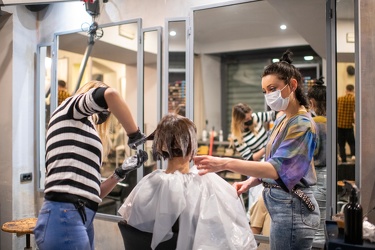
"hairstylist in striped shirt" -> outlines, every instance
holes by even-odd
[[[245,186],[237,185],[238,194],[245,192],[251,187],[262,183],[264,187],[263,196],[265,204],[271,217],[270,250],[299,249],[311,249],[314,236],[319,226],[320,216],[319,208],[310,186],[316,185],[316,178],[313,157],[317,142],[316,127],[314,122],[308,111],[308,101],[304,94],[303,89],[302,75],[292,63],[291,52],[287,50],[280,60],[267,66],[262,74],[262,87],[268,107],[276,111],[284,111],[283,115],[276,120],[267,142],[264,162],[251,161],[229,158],[221,158],[209,156],[197,156],[193,158],[201,175],[211,172],[228,170],[251,176],[253,183]]]
[[[240,154],[243,159],[259,161],[263,158],[265,153],[264,149],[268,134],[264,126],[264,122],[274,121],[276,117],[275,111],[259,112],[254,112],[247,104],[239,103],[232,107],[232,115],[231,128],[232,134],[234,138],[234,145],[236,149]]]
[[[129,158],[105,181],[101,183],[101,176],[100,169],[103,157],[107,155],[107,147],[106,143],[110,119],[106,119],[112,114],[115,116],[124,128],[129,138],[129,144],[135,150],[137,145],[143,143],[145,138],[135,123],[128,106],[120,96],[118,92],[99,81],[91,81],[79,89],[75,95],[65,100],[55,111],[52,115],[48,127],[46,137],[46,161],[45,200],[38,216],[38,220],[34,232],[37,245],[40,250],[47,249],[73,249],[88,250],[94,249],[94,233],[93,220],[99,204],[106,195],[131,171],[142,165],[147,159],[147,154],[140,150],[138,154]]]

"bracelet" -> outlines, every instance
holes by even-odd
[[[112,176],[114,177],[112,178],[114,178],[119,182],[124,180],[126,178],[122,178],[115,173],[117,172],[114,172]]]

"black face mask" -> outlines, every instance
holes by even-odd
[[[103,111],[97,114],[98,115],[98,119],[96,123],[98,125],[103,123],[107,120],[111,113],[110,111]]]
[[[251,126],[253,123],[253,119],[249,120],[245,122],[244,121],[244,126]]]

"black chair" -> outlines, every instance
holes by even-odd
[[[144,232],[137,229],[127,224],[126,221],[119,221],[118,224],[121,234],[123,238],[124,244],[126,250],[151,250],[152,233]],[[160,243],[156,248],[156,250],[175,250],[177,243],[178,233],[174,233],[171,239]]]

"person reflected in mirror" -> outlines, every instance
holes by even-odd
[[[355,102],[354,85],[348,84],[346,87],[346,94],[338,98],[337,105],[337,138],[339,149],[339,155],[342,163],[347,163],[346,143],[348,143],[350,150],[350,159],[355,161],[355,138],[354,134],[355,114]]]
[[[129,146],[145,137],[134,121],[128,106],[116,90],[99,81],[90,81],[79,89],[76,94],[65,100],[52,114],[46,134],[46,147],[45,162],[46,170],[44,200],[38,216],[37,224],[34,230],[36,244],[40,250],[61,249],[95,249],[94,242],[94,230],[93,221],[99,205],[104,197],[115,187],[118,182],[123,180],[129,172],[141,166],[147,158],[147,154],[143,151],[125,160],[123,164],[115,169],[114,173],[102,183],[101,178],[101,168],[102,162],[108,151],[107,141],[110,116],[114,115],[124,128],[128,135]]]
[[[66,82],[62,80],[58,80],[58,105],[59,105],[66,99],[71,96],[69,92],[68,91],[66,84]]]
[[[166,160],[166,169],[157,169],[143,178],[132,191],[118,211],[128,225],[144,232],[153,233],[151,245],[152,250],[161,242],[168,240],[172,237],[173,232],[178,233],[177,249],[183,250],[200,249],[257,249],[256,243],[248,223],[243,205],[234,188],[217,174],[198,175],[196,167],[190,164],[197,151],[197,129],[195,124],[187,118],[176,114],[171,113],[164,116],[155,130],[152,148],[154,160]]]
[[[264,156],[265,151],[264,147],[267,139],[267,131],[265,127],[264,122],[269,122],[274,121],[276,117],[276,111],[258,112],[254,112],[247,104],[239,103],[234,105],[232,109],[231,132],[234,139],[233,142],[236,151],[240,153],[241,157],[246,160],[251,160],[260,161]]]
[[[252,161],[230,158],[222,158],[210,156],[195,156],[194,161],[201,176],[211,172],[227,170],[251,176],[252,182],[237,186],[238,195],[245,192],[250,188],[260,184],[264,185],[263,199],[271,217],[270,244],[270,249],[311,249],[314,236],[319,226],[320,218],[319,208],[310,186],[316,185],[316,177],[314,168],[313,157],[317,142],[316,126],[308,110],[308,101],[303,91],[303,85],[302,76],[298,69],[292,64],[292,52],[287,50],[279,61],[271,64],[266,67],[262,75],[262,87],[267,104],[272,110],[285,112],[282,116],[275,120],[275,124],[270,133],[266,146],[265,162]]]
[[[233,140],[230,146],[234,145],[235,149],[241,155],[242,159],[254,161],[259,161],[263,160],[265,151],[265,145],[268,135],[264,122],[273,122],[276,118],[276,111],[257,112],[253,112],[249,105],[243,103],[239,103],[233,106],[232,110],[231,131]],[[260,184],[248,190],[248,202],[250,222],[253,233],[259,234],[265,226],[265,232],[269,231],[269,220],[266,221],[262,211],[267,211],[265,207],[261,207],[265,203],[258,200],[262,192],[263,188]],[[252,208],[254,204],[256,207]],[[254,221],[251,220],[252,217]]]
[[[314,156],[314,163],[317,179],[317,185],[312,186],[315,198],[318,203],[320,211],[320,225],[318,230],[315,235],[314,241],[324,244],[325,240],[325,231],[324,233],[326,214],[326,176],[327,172],[326,167],[326,146],[327,129],[326,106],[326,87],[324,84],[324,78],[320,77],[319,79],[315,80],[315,82],[309,89],[307,94],[310,104],[310,112],[311,112],[317,128],[318,142]]]

